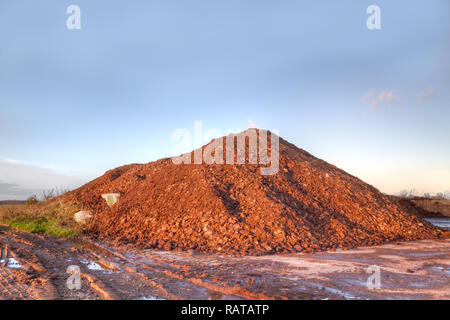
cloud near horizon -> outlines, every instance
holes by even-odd
[[[0,200],[23,200],[32,195],[40,196],[44,190],[48,190],[56,188],[65,189],[73,189],[78,187],[85,183],[88,179],[83,177],[64,174],[52,169],[44,168],[14,161],[8,160],[0,160]]]

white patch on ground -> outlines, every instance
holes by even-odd
[[[103,271],[104,269],[98,264],[92,261],[91,260],[87,266],[88,269],[91,270],[98,270]]]
[[[80,261],[81,263],[86,264],[88,269],[91,270],[105,271],[100,265],[93,261],[81,260]]]
[[[9,258],[6,267],[11,268],[22,268],[22,265],[14,258]],[[4,260],[1,260],[0,263],[4,263]]]
[[[142,296],[144,297],[140,297],[135,300],[164,300],[164,299],[153,297],[155,296]]]

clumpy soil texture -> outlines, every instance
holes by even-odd
[[[192,250],[208,252],[240,254],[263,254],[281,252],[308,252],[338,248],[346,248],[367,245],[375,245],[395,240],[411,240],[441,238],[444,234],[442,230],[406,211],[378,190],[355,177],[280,138],[279,143],[279,172],[273,175],[260,175],[260,168],[269,165],[249,164],[248,159],[256,148],[246,148],[246,164],[174,164],[172,159],[163,159],[146,164],[133,164],[110,170],[100,177],[65,196],[76,201],[83,209],[91,212],[94,216],[86,225],[86,230],[99,238],[115,239],[157,249],[170,250]],[[119,202],[110,208],[101,196],[106,193],[120,193]],[[251,131],[247,130],[237,136],[247,136]],[[268,143],[270,155],[271,142],[269,133]],[[227,146],[223,142],[224,154]],[[259,137],[261,131],[255,130]]]

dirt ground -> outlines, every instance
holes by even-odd
[[[450,299],[450,240],[426,240],[410,242],[399,242],[386,245],[331,252],[286,254],[234,257],[223,255],[188,252],[145,250],[109,243],[98,243],[85,239],[70,241],[13,230],[0,225],[0,245],[2,252],[0,263],[0,299]],[[368,289],[365,283],[370,275],[366,271],[370,265],[380,266],[380,289]],[[69,289],[67,285],[68,274],[67,268],[73,265],[80,267],[81,289]]]

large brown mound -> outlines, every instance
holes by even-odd
[[[260,167],[268,166],[251,164],[234,165],[230,164],[174,164],[171,159],[164,159],[146,164],[133,164],[111,170],[95,180],[68,194],[71,199],[77,201],[83,208],[91,211],[95,215],[86,228],[96,236],[129,241],[147,247],[166,249],[192,249],[204,251],[250,254],[320,250],[379,244],[394,240],[409,240],[439,238],[442,234],[441,230],[405,211],[375,188],[280,138],[279,155],[279,170],[277,174],[264,176],[260,174]],[[121,193],[119,202],[110,208],[101,196],[105,193]],[[248,135],[248,130],[238,135]]]

